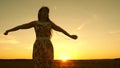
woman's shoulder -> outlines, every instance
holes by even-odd
[[[33,21],[32,21],[29,23],[35,25],[40,21],[35,20]]]
[[[32,23],[36,23],[40,21],[35,20],[33,21],[30,22]]]
[[[37,20],[33,20],[35,21],[30,22],[31,24],[36,25],[42,25],[43,26],[51,25],[55,24],[51,21],[41,22]]]

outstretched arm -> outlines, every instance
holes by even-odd
[[[52,24],[52,28],[57,31],[64,33],[64,34],[73,39],[77,39],[77,36],[75,35],[71,35],[66,31],[60,27],[56,25],[53,23]]]
[[[5,30],[7,31],[3,34],[6,35],[10,32],[16,31],[20,29],[28,29],[34,26],[34,21],[26,24],[25,24],[17,26],[11,29],[7,30]]]

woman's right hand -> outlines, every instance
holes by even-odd
[[[7,30],[4,34],[4,35],[8,35],[8,31]]]

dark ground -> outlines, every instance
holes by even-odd
[[[59,60],[55,60],[54,63],[54,68],[120,68],[120,59],[106,59],[102,60],[70,60],[66,62],[63,62]],[[19,59],[9,60],[5,60],[1,59],[0,62],[0,68],[34,68],[33,61],[30,59],[26,59],[28,60],[24,59]]]

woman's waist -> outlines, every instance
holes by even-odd
[[[40,37],[36,37],[36,40],[50,40],[50,37],[46,37],[42,36],[44,37],[41,36]]]

